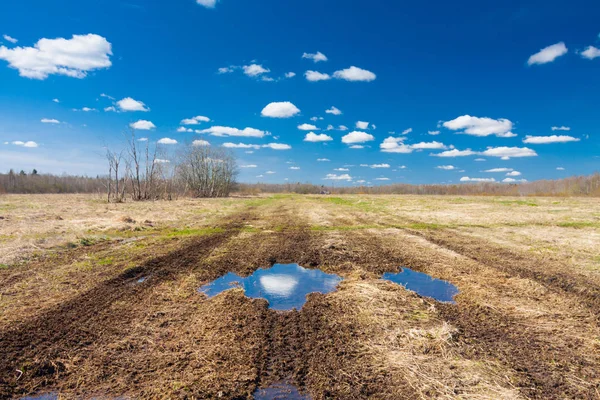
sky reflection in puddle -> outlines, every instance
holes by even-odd
[[[458,288],[447,281],[436,279],[424,273],[414,271],[408,268],[403,268],[401,272],[397,273],[385,273],[382,278],[401,285],[407,289],[413,291],[422,296],[432,298],[441,302],[445,302],[455,304],[453,297],[459,293]]]

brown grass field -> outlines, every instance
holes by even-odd
[[[287,379],[312,399],[527,399],[600,399],[600,200],[591,198],[529,198],[425,196],[316,196],[282,195],[240,198],[111,204],[91,195],[6,195],[0,197],[0,399],[56,392],[62,398],[251,398],[254,390]],[[266,301],[246,298],[241,289],[232,289],[208,300],[197,288],[230,271],[246,276],[273,263],[295,263],[344,277],[336,292],[310,295],[301,311],[279,312],[269,309]],[[380,279],[382,272],[398,272],[402,265],[451,282],[460,289],[455,305],[440,303]]]

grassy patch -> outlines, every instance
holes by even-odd
[[[79,244],[83,246],[91,246],[98,242],[96,238],[84,237],[79,240]]]
[[[571,228],[581,229],[579,228],[600,228],[600,223],[598,222],[586,221],[571,221],[569,222],[563,222],[556,224],[560,227]]]
[[[0,270],[8,269],[9,267],[9,265],[5,264],[1,264],[0,262]]]
[[[539,205],[536,203],[531,201],[519,200],[501,200],[503,201],[498,201],[498,203],[509,206],[514,205],[520,205],[527,206],[536,207]]]
[[[113,264],[113,258],[111,257],[107,257],[105,258],[99,259],[97,263],[100,265],[104,266]]]
[[[207,235],[211,234],[224,232],[224,229],[220,228],[196,228],[194,229],[190,228],[184,229],[176,229],[166,235],[168,237],[196,236]]]

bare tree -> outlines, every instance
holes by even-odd
[[[222,148],[214,148],[207,146],[187,146],[183,152],[177,170],[180,178],[195,197],[224,197],[229,195],[233,188],[235,181],[238,172],[235,159],[232,153]]]

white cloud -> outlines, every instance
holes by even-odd
[[[18,41],[18,40],[8,35],[4,34],[3,37],[5,40],[13,44],[17,43]]]
[[[256,149],[256,150],[260,149],[260,145],[258,145],[239,143],[237,144],[229,142],[227,142],[222,145],[222,146],[226,148],[232,148],[251,149]]]
[[[101,93],[100,96],[101,97],[107,98],[111,100],[115,100],[115,98],[111,96],[104,93]]]
[[[581,140],[572,136],[562,135],[540,136],[528,136],[523,140],[524,143],[533,144],[542,144],[557,143],[576,142]]]
[[[329,124],[326,129],[328,131],[334,130],[335,129],[333,125]]]
[[[218,0],[196,0],[197,4],[201,5],[207,8],[215,8],[216,4]]]
[[[357,129],[361,129],[363,130],[368,129],[369,125],[369,122],[359,121],[356,122],[356,127]]]
[[[276,172],[272,171],[267,171],[266,174],[276,174]]]
[[[375,178],[375,180],[380,181],[389,181],[390,179],[386,177],[381,177],[379,178]]]
[[[128,111],[139,111],[146,112],[150,111],[150,109],[146,107],[144,103],[140,101],[138,101],[130,97],[127,97],[117,102],[117,106],[123,111],[127,112]]]
[[[169,138],[162,138],[156,143],[170,145],[179,143],[177,141],[177,140]]]
[[[250,64],[252,65],[247,65],[242,67],[244,72],[247,76],[254,77],[270,72],[270,70],[258,64]]]
[[[414,131],[413,130],[412,128],[411,128],[409,128],[405,130],[402,133],[402,135],[406,135]]]
[[[331,108],[325,111],[328,114],[336,115],[341,115],[342,113],[342,111],[337,108],[338,107],[332,106]]]
[[[315,126],[316,125],[308,124],[305,123],[300,125],[299,124],[298,129],[301,130],[307,131],[312,130],[316,130],[320,129]]]
[[[195,116],[195,117],[184,119],[179,123],[182,125],[196,125],[202,122],[209,122],[211,121],[208,117],[204,116]]]
[[[373,164],[369,166],[369,167],[373,169],[390,168],[390,165],[388,164]]]
[[[304,75],[307,80],[313,82],[322,81],[331,79],[331,76],[325,73],[322,73],[317,71],[307,70]]]
[[[357,183],[361,184],[366,182],[366,180],[358,180],[354,182]]]
[[[20,146],[28,148],[37,148],[38,146],[38,144],[36,142],[32,141],[25,141],[27,142],[19,141],[12,141],[14,142],[10,142],[14,145]]]
[[[335,174],[327,174],[325,178],[323,179],[328,180],[342,180],[351,181],[352,179],[352,177],[348,174],[339,174],[341,175]]]
[[[474,160],[474,161],[479,162],[484,162],[487,160],[483,158],[477,158],[475,159]]]
[[[511,171],[506,174],[506,176],[520,176],[521,174],[521,172],[517,171]]]
[[[273,102],[264,107],[261,113],[262,117],[281,118],[288,118],[296,115],[301,112],[295,105],[290,102]]]
[[[138,120],[137,122],[129,124],[133,129],[142,130],[150,130],[156,128],[156,127],[151,121],[143,120]]]
[[[556,170],[560,171],[564,171],[566,169],[563,167],[557,167]]]
[[[181,133],[188,132],[192,132],[194,131],[190,128],[180,127],[177,130],[177,132]]]
[[[350,170],[347,168],[337,168],[335,169],[334,170],[334,171],[343,172],[347,172]]]
[[[136,140],[142,142],[147,142],[148,140],[148,138],[144,137],[140,138]]]
[[[465,130],[461,133],[483,137],[491,135],[495,135],[498,137],[508,138],[517,136],[511,132],[513,124],[510,120],[502,118],[498,120],[486,117],[481,118],[468,115],[463,115],[453,120],[444,122],[442,126],[452,130]]]
[[[333,74],[334,78],[338,79],[342,79],[348,81],[363,81],[368,82],[372,81],[376,79],[376,75],[370,71],[366,70],[353,66],[346,69],[337,71]]]
[[[334,139],[330,136],[325,134],[316,134],[313,132],[311,132],[305,135],[304,141],[309,142],[324,142],[331,141]]]
[[[428,134],[431,135],[439,135],[440,133],[440,131],[438,130],[434,131],[428,131]]]
[[[230,136],[243,137],[250,137],[261,138],[269,134],[264,131],[258,129],[247,127],[242,130],[237,128],[221,126],[214,126],[209,128],[197,131],[197,133],[204,134],[209,134],[213,136],[226,137]]]
[[[408,168],[404,165],[397,167],[400,169],[404,169]]]
[[[482,172],[492,173],[505,172],[509,172],[514,170],[511,168],[492,168],[494,169],[489,169]]]
[[[382,152],[391,153],[396,153],[405,154],[412,153],[413,149],[409,146],[402,142],[406,139],[403,137],[388,137],[380,144],[380,148]]]
[[[372,135],[364,132],[357,131],[353,131],[342,137],[342,142],[346,144],[363,143],[370,141],[372,141],[376,138]]]
[[[115,107],[113,106],[107,106],[109,107],[105,107],[104,110],[106,112],[115,112],[117,111]]]
[[[203,147],[210,146],[210,144],[208,141],[204,140],[195,140],[192,142],[192,146],[199,147]]]
[[[328,61],[328,58],[322,53],[318,51],[317,53],[304,53],[302,57],[304,59],[310,59],[314,61],[316,63],[321,62]]]
[[[253,164],[250,164],[246,165],[241,165],[240,168],[257,168],[257,165]]]
[[[510,147],[492,147],[481,153],[481,155],[488,156],[499,157],[506,160],[512,158],[526,157],[537,156],[536,152],[528,148]]]
[[[554,126],[550,129],[553,131],[570,131],[571,129],[572,128],[564,126],[556,127],[558,126]]]
[[[455,170],[456,168],[455,166],[451,165],[441,165],[443,166],[439,166],[435,167],[438,169],[447,170]]]
[[[338,130],[343,131],[347,131],[349,128],[344,125],[340,125],[338,128]]]
[[[218,69],[218,73],[221,74],[225,74],[234,72],[234,71],[236,67],[232,66],[228,67],[222,67]]]
[[[528,61],[528,65],[541,64],[545,64],[553,61],[557,58],[567,53],[568,50],[563,42],[560,42],[544,48],[537,53],[529,57]]]
[[[56,103],[60,103],[60,100],[58,98],[54,98],[52,101]]]
[[[320,158],[316,160],[319,162],[329,162],[330,160],[326,158]]]
[[[410,145],[411,148],[416,150],[431,149],[445,149],[448,147],[442,143],[435,141],[432,142],[422,142]]]
[[[287,144],[273,143],[268,143],[270,144],[262,145],[263,148],[269,148],[273,150],[288,150],[292,148],[291,146]]]
[[[462,182],[495,182],[497,181],[493,178],[477,178],[463,177],[459,180]]]
[[[366,146],[360,145],[352,145],[348,148],[353,149],[362,149]]]
[[[94,108],[86,107],[84,107],[80,109],[73,109],[73,111],[78,112],[87,112],[98,111]]]
[[[582,57],[587,59],[592,60],[598,57],[600,57],[600,49],[597,48],[593,46],[588,46],[584,51],[580,53]]]
[[[89,71],[105,68],[109,68],[112,64],[110,60],[112,53],[112,46],[104,37],[93,34],[86,35],[75,35],[70,39],[59,38],[55,39],[41,39],[32,47],[18,47],[11,49],[0,45],[0,59],[6,60],[11,68],[17,69],[21,77],[43,80],[52,74],[63,75],[81,79],[86,77]]]
[[[265,176],[261,175],[257,175],[256,178],[262,178]]]
[[[295,166],[293,166],[288,168],[291,170],[299,170],[302,168]]]
[[[453,150],[450,150],[435,154],[432,154],[432,156],[441,157],[458,157],[469,156],[477,154],[477,153],[469,149],[465,150],[451,149]]]
[[[43,123],[56,124],[60,124],[60,121],[59,121],[55,119],[42,118],[41,121]]]
[[[170,163],[170,160],[162,159],[158,159],[158,158],[154,160],[154,164],[159,164]]]
[[[287,72],[285,75],[286,78],[292,78],[296,76],[296,73],[294,72]]]

